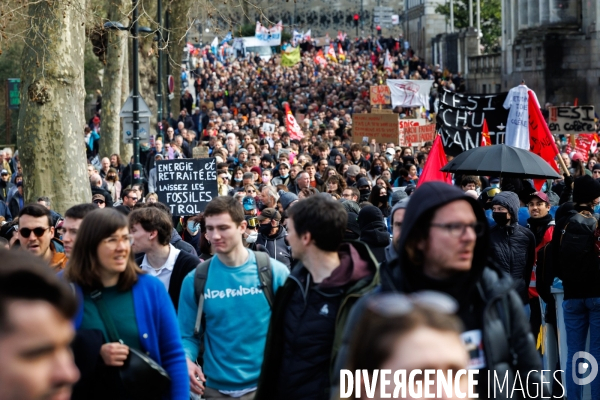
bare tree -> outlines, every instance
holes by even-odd
[[[91,192],[86,170],[85,148],[83,143],[84,113],[84,43],[85,39],[84,20],[85,0],[55,1],[30,2],[28,6],[29,29],[25,33],[25,48],[22,55],[21,92],[18,134],[19,152],[22,162],[25,186],[26,201],[33,201],[33,196],[42,195],[50,197],[57,211],[62,212],[73,205],[91,201]]]

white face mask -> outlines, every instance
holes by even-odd
[[[257,239],[258,235],[258,232],[254,232],[256,231],[252,232],[251,232],[246,239],[246,242],[250,244],[255,243]]]

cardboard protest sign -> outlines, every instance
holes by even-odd
[[[352,138],[354,143],[361,143],[364,138],[375,139],[377,143],[387,143],[391,142],[397,144],[399,143],[398,118],[397,114],[353,114],[353,121]]]
[[[263,132],[268,133],[273,133],[275,130],[275,126],[274,124],[266,123],[267,122],[263,123],[262,128]]]
[[[386,105],[391,104],[391,95],[389,87],[385,85],[370,86],[370,101],[371,105]]]
[[[174,216],[196,215],[204,210],[208,202],[218,196],[218,190],[216,168],[216,161],[213,157],[204,159],[187,159],[156,161],[157,175],[157,194],[160,202],[168,206]]]
[[[403,119],[399,120],[399,129],[404,141],[408,145],[418,145],[425,142],[434,140],[436,131],[436,125],[428,123],[428,121],[419,117],[418,119]]]
[[[594,106],[582,106],[570,107],[566,106],[562,107],[549,107],[549,122],[548,127],[552,133],[565,134],[576,133],[595,132]]]
[[[445,151],[447,155],[455,156],[465,151],[480,146],[484,119],[487,120],[490,138],[493,144],[499,144],[503,142],[509,110],[504,109],[503,105],[508,93],[484,95],[468,94],[460,94],[444,91],[439,102],[439,109],[436,118],[436,128],[441,134]]]
[[[425,109],[429,110],[429,94],[434,80],[415,80],[387,79],[386,83],[390,90],[391,96],[391,103],[394,108],[398,106],[403,107],[425,107]]]

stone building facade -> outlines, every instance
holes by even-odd
[[[403,17],[403,28],[406,33],[405,38],[410,44],[417,54],[428,62],[433,61],[433,38],[447,31],[447,24],[445,16],[436,13],[435,10],[438,5],[446,3],[446,0],[405,0],[406,4],[406,11]]]
[[[502,90],[507,90],[519,84],[522,80],[537,93],[540,103],[549,102],[556,104],[573,101],[577,98],[580,104],[592,104],[600,107],[600,94],[598,90],[600,83],[600,33],[597,29],[600,24],[600,2],[592,0],[502,0]]]

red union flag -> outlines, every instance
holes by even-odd
[[[487,122],[484,117],[484,119],[482,133],[482,135],[480,147],[488,146],[491,145],[491,141],[488,127]]]
[[[529,135],[530,151],[538,155],[546,161],[554,169],[558,172],[560,171],[556,163],[555,158],[559,153],[554,139],[543,117],[540,109],[537,103],[535,96],[530,89],[528,92],[528,109]],[[535,179],[534,184],[537,191],[541,190],[544,180]]]
[[[286,118],[285,121],[287,130],[290,135],[290,139],[294,140],[298,140],[303,139],[304,135],[301,129],[291,111],[288,103],[285,103]]]

